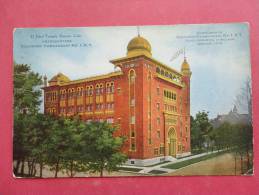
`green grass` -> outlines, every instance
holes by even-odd
[[[172,164],[167,165],[162,167],[162,168],[177,169],[190,165],[195,163],[209,159],[217,156],[225,152],[218,152],[216,153],[215,153],[207,155],[200,157],[195,158],[188,160]]]
[[[119,167],[119,170],[128,171],[134,172],[138,172],[142,170],[143,169],[138,168],[134,168],[124,167]]]
[[[168,173],[165,171],[157,170],[153,170],[148,173],[155,174],[159,174]]]
[[[164,161],[156,164],[144,166],[145,167],[151,167],[155,166],[166,163],[171,162],[169,161]]]

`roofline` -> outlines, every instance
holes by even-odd
[[[93,76],[81,79],[73,80],[59,84],[51,86],[43,87],[45,88],[57,86],[65,86],[73,84],[76,84],[84,82],[88,82],[98,80],[105,79],[117,76],[123,75],[122,71],[114,71],[116,72],[111,72],[106,74],[95,76]]]
[[[118,71],[114,72],[111,72],[106,74],[95,76],[93,76],[81,79],[73,80],[59,85],[62,86],[68,85],[72,84],[75,84],[83,82],[89,82],[91,81],[104,79],[113,77],[123,75],[122,71]]]
[[[184,75],[179,71],[175,70],[177,69],[172,68],[165,64],[155,59],[156,58],[148,57],[147,55],[143,54],[140,55],[130,56],[128,58],[128,56],[120,58],[114,59],[115,60],[110,60],[111,63],[115,63],[119,62],[132,58],[143,57],[156,63],[161,66],[162,66],[168,70],[178,74],[182,76]]]

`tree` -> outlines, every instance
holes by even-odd
[[[197,149],[197,148],[201,151],[205,144],[207,145],[209,142],[209,134],[212,129],[212,125],[210,124],[208,116],[208,112],[202,111],[203,112],[198,112],[195,117],[194,119],[192,116],[191,121],[191,145],[193,149]]]
[[[218,127],[212,130],[210,134],[211,139],[215,141],[214,142],[218,150],[221,149],[225,148],[229,148],[234,145],[233,140],[234,140],[233,133],[233,125],[227,122],[225,122]]]
[[[42,83],[41,76],[38,74],[33,72],[28,65],[14,63],[14,108],[13,106],[14,112],[14,136],[13,143],[14,141],[13,147],[14,159],[16,159],[16,165],[14,168],[14,173],[17,174],[21,163],[21,174],[24,175],[24,168],[25,158],[29,156],[31,151],[29,145],[30,141],[34,138],[31,135],[30,129],[32,120],[30,118],[36,114],[39,110],[41,91],[39,87]]]
[[[124,139],[120,137],[114,137],[113,135],[116,130],[114,126],[105,122],[92,122],[87,125],[85,130],[82,133],[82,140],[81,144],[82,150],[82,161],[86,162],[87,170],[91,172],[99,172],[102,178],[104,170],[111,171],[117,170],[117,166],[121,164],[127,160],[126,155],[122,154],[120,150],[124,141]]]
[[[82,134],[86,129],[86,123],[80,120],[80,118],[76,116],[76,117],[68,119],[65,120],[65,125],[66,131],[70,136],[69,140],[69,145],[64,152],[63,159],[61,167],[66,172],[69,177],[73,177],[78,171],[85,171],[86,169],[81,157],[82,155],[82,148],[80,144],[81,144],[82,140]],[[64,129],[61,130],[64,131]]]
[[[40,167],[40,175],[38,176],[42,177],[43,168],[48,158],[47,154],[48,144],[47,140],[48,140],[53,122],[54,118],[48,115],[40,114],[40,113],[35,116],[35,118],[34,123],[31,130],[32,130],[34,138],[34,142],[32,144],[31,153],[33,160],[34,158],[35,164],[38,163],[39,163]]]
[[[241,172],[243,172],[243,161],[245,155],[247,160],[246,167],[248,171],[252,166],[252,161],[249,154],[252,153],[253,145],[253,141],[252,127],[251,125],[241,124],[237,124],[232,128],[234,129],[233,134],[233,140],[234,150],[236,155],[240,155],[241,161]]]
[[[249,119],[250,124],[252,124],[252,94],[251,83],[251,79],[249,76],[241,88],[239,93],[236,97],[235,103],[239,108],[241,110],[244,112],[248,113]]]
[[[239,94],[236,96],[236,100],[235,101],[240,110],[247,113],[248,115],[249,124],[245,125],[240,124],[241,130],[239,127],[239,135],[242,135],[239,140],[240,142],[239,146],[240,152],[241,157],[242,159],[242,154],[243,150],[244,149],[240,148],[241,146],[246,149],[245,150],[247,161],[247,167],[250,168],[252,163],[251,159],[250,158],[250,153],[252,153],[253,147],[252,141],[253,137],[252,118],[252,96],[251,79],[249,76],[247,79],[240,90]]]

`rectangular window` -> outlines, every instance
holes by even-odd
[[[157,125],[160,125],[160,117],[157,117]]]
[[[160,131],[157,131],[157,135],[159,139],[160,137]]]
[[[154,155],[157,155],[155,156],[159,155],[158,150],[158,148],[155,148],[154,151]]]
[[[131,143],[131,150],[135,150],[135,143]]]
[[[131,106],[135,106],[135,99],[131,99]]]
[[[158,102],[157,105],[156,104],[157,107],[158,112],[160,109],[160,104]]]
[[[131,116],[131,124],[135,124],[135,116]]]
[[[134,138],[135,136],[135,132],[133,131],[131,131],[131,137]]]
[[[148,95],[148,101],[151,101],[151,95]]]
[[[157,87],[157,95],[160,95],[160,89],[161,88]]]
[[[107,119],[107,123],[113,124],[112,123],[114,122],[113,118],[109,118]]]
[[[165,150],[164,146],[160,146],[160,154],[164,154],[164,150]]]
[[[148,126],[148,130],[151,131],[151,123],[149,123]]]

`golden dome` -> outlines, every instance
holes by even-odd
[[[185,75],[189,75],[190,77],[191,74],[190,67],[185,57],[184,60],[181,66],[181,72]]]
[[[140,36],[138,36],[134,38],[128,43],[127,50],[127,56],[144,55],[151,57],[152,55],[151,50],[151,46],[149,42],[144,38]]]
[[[184,70],[189,70],[190,68],[190,67],[186,59],[185,58],[182,64],[181,68],[182,72]]]
[[[49,82],[50,85],[62,84],[63,83],[71,81],[70,80],[67,76],[61,73],[58,73],[58,74],[51,78]]]

